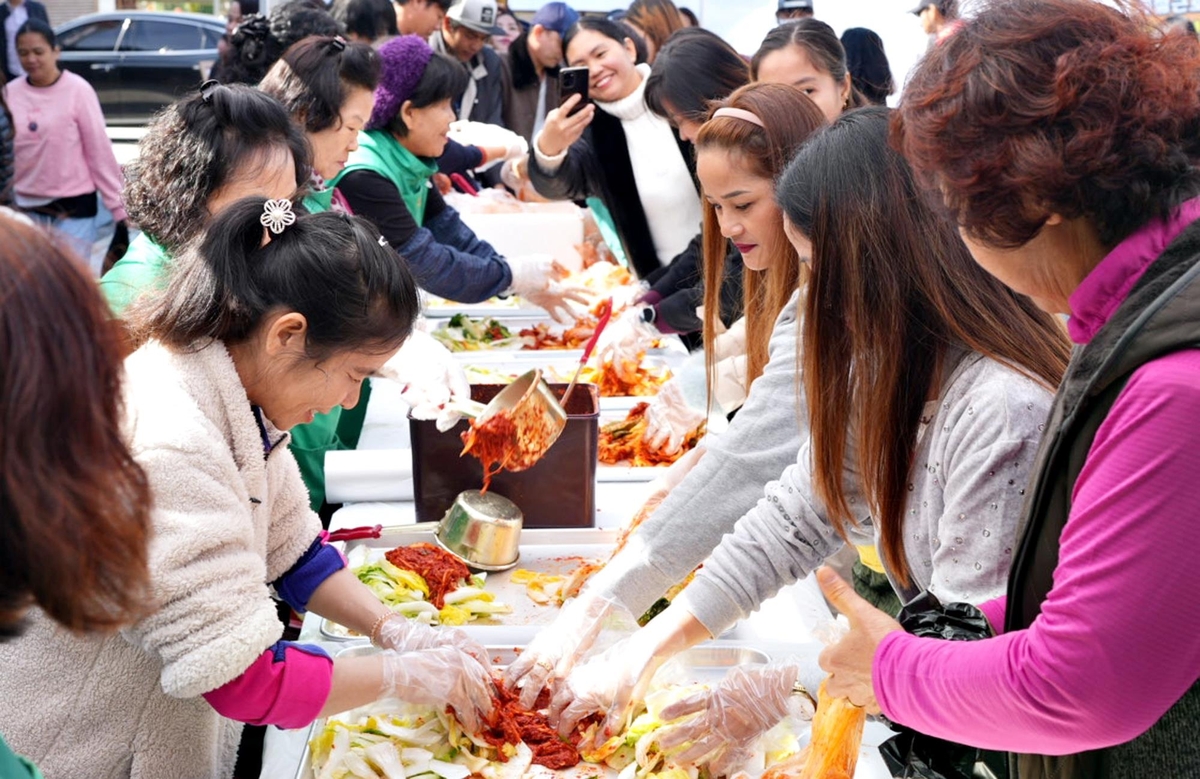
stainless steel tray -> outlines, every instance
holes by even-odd
[[[618,534],[616,530],[584,529],[524,529],[521,536],[521,556],[518,568],[562,575],[569,574],[582,560],[607,561]],[[528,597],[525,585],[511,582],[512,571],[488,574],[485,589],[495,595],[496,599],[512,606],[514,612],[470,623],[463,627],[472,631],[497,632],[497,628],[505,628],[503,641],[520,639],[538,627],[550,624],[559,612],[558,606],[539,606]],[[386,532],[378,539],[364,539],[345,542],[344,552],[348,554],[357,547],[385,550],[412,543],[433,541],[433,526],[422,526]],[[341,626],[326,619],[321,621],[320,631],[323,640],[341,641],[364,640],[362,636],[352,636]],[[527,628],[515,633],[511,628]],[[481,635],[481,640],[486,644],[489,640]]]
[[[685,651],[673,660],[675,667],[665,666],[661,672],[679,674],[680,683],[712,683],[720,680],[732,669],[738,667],[752,667],[770,662],[774,655],[766,650],[734,642],[712,641]],[[574,768],[553,772],[565,779],[582,779],[594,776],[612,778],[618,773],[604,765],[582,763]],[[306,745],[324,728],[325,718],[320,718],[309,727],[303,755],[294,779],[314,779],[311,763],[311,753]],[[504,668],[516,658],[520,648],[509,645],[485,645],[495,667]],[[381,650],[367,645],[345,647],[333,655],[337,658],[347,658],[373,654]]]

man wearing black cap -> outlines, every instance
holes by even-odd
[[[458,119],[499,125],[503,126],[503,69],[499,55],[486,44],[491,35],[505,35],[504,30],[496,25],[498,10],[496,0],[457,0],[450,8],[442,22],[442,28],[430,35],[429,44],[434,51],[459,60],[469,72],[470,79],[464,92],[456,102],[455,109]]]
[[[777,23],[782,24],[786,22],[814,16],[813,0],[779,0],[776,15]]]
[[[503,59],[505,79],[504,106],[504,123],[506,127],[522,136],[530,143],[544,123],[546,114],[559,106],[559,87],[557,77],[563,58],[563,36],[579,20],[579,15],[567,4],[558,1],[545,4],[533,17],[527,30],[513,42]]]
[[[962,22],[959,18],[957,0],[923,0],[910,12],[919,17],[924,32],[933,37],[934,44],[939,43],[962,26]]]

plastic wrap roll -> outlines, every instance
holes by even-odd
[[[410,449],[373,449],[365,450],[329,451],[325,456],[326,499],[330,503],[377,501],[387,502],[413,499],[412,454]]]

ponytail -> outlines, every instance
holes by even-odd
[[[237,344],[250,338],[270,313],[281,310],[298,312],[308,320],[307,353],[316,360],[347,349],[394,349],[409,335],[419,310],[416,284],[407,265],[391,250],[368,221],[337,212],[297,213],[293,222],[277,233],[263,226],[266,198],[250,197],[232,204],[214,219],[204,237],[177,261],[166,289],[158,296],[145,300],[131,312],[130,321],[137,342],[152,338],[180,350],[201,347],[214,340]]]

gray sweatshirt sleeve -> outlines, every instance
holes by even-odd
[[[827,513],[813,486],[811,438],[779,480],[767,485],[764,496],[737,524],[733,533],[725,537],[693,581],[676,600],[705,626],[716,637],[750,613],[781,588],[802,578],[842,547],[844,541],[826,519]],[[868,508],[852,466],[855,454],[848,449],[844,473],[848,501],[858,527],[846,527],[854,545],[871,544],[874,538]]]
[[[793,462],[807,432],[807,417],[798,412],[797,339],[797,298],[794,294],[776,322],[769,346],[769,361],[762,375],[753,383],[748,399],[727,430],[707,443],[708,452],[634,535],[621,553],[589,582],[589,589],[617,600],[635,614],[641,614],[669,589],[680,582],[716,548],[722,538],[762,495],[764,486]]]

